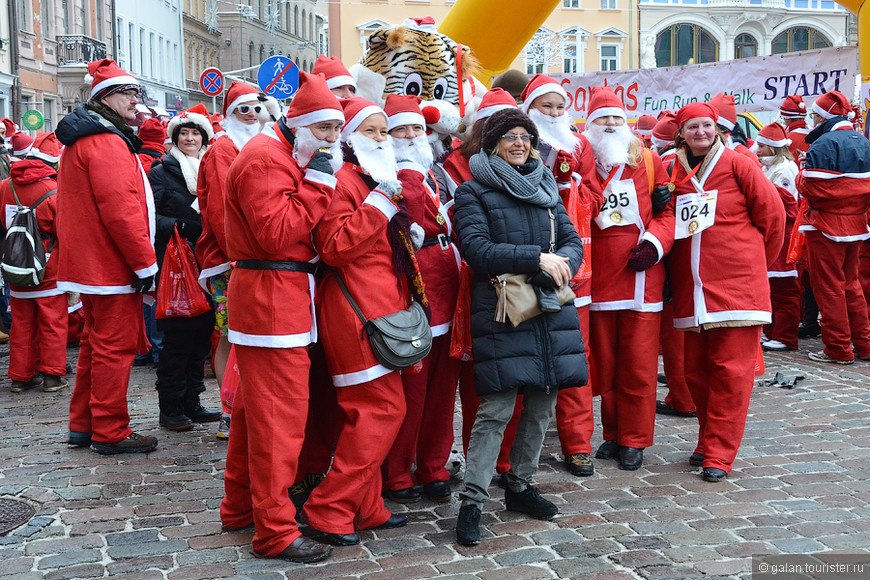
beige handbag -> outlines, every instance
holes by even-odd
[[[509,321],[512,326],[516,327],[521,323],[542,313],[538,304],[538,299],[534,287],[526,281],[530,274],[503,274],[490,279],[498,297],[494,320],[503,323]],[[576,296],[567,283],[556,290],[558,301],[563,305],[573,302]],[[550,253],[555,252],[555,217],[551,210],[548,210],[550,221]]]

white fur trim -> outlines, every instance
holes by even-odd
[[[407,112],[400,112],[388,117],[388,131],[392,131],[394,128],[405,125],[422,125],[425,129],[426,125],[425,119],[421,113]]]
[[[357,89],[356,82],[352,76],[348,75],[340,75],[327,79],[326,83],[329,89],[335,89],[339,87],[350,85],[356,90]]]
[[[725,127],[730,131],[734,131],[735,124],[731,122],[731,121],[720,115],[717,118],[717,124],[721,125]]]
[[[337,180],[335,176],[327,173],[322,172],[309,168],[305,168],[304,179],[313,183],[321,184],[334,189],[337,184]]]
[[[673,145],[674,141],[673,139],[668,140],[664,140],[659,138],[654,135],[651,136],[651,141],[653,145],[662,150],[668,147]]]
[[[203,115],[196,113],[187,113],[183,116],[180,114],[175,116],[168,122],[167,133],[171,142],[171,136],[176,128],[180,125],[188,123],[193,123],[206,132],[207,140],[202,146],[207,146],[209,141],[214,137],[213,127],[210,120]]]
[[[531,92],[521,106],[523,112],[528,113],[529,110],[534,100],[539,97],[549,93],[556,93],[561,95],[565,99],[566,107],[568,103],[568,95],[561,85],[554,83],[547,83],[538,87]]]
[[[335,120],[344,122],[344,117],[343,112],[337,109],[329,108],[319,109],[314,111],[293,117],[285,117],[285,123],[288,128],[293,128],[306,126],[325,121],[330,121]]]
[[[477,111],[477,115],[475,120],[481,120],[487,118],[498,111],[510,108],[517,108],[511,105],[505,104],[496,104],[482,108]]]
[[[587,117],[586,122],[590,123],[601,117],[608,116],[616,116],[625,119],[627,118],[624,110],[620,107],[601,107],[601,108],[591,111]]]
[[[777,141],[764,137],[760,134],[755,137],[755,142],[773,147],[786,147],[793,142],[788,138],[781,140]]]
[[[349,121],[347,121],[341,131],[341,140],[344,141],[360,126],[362,122],[370,116],[376,114],[381,114],[386,116],[384,112],[380,107],[373,105],[368,105],[362,109]]]
[[[831,113],[825,110],[820,106],[818,104],[818,100],[813,102],[812,108],[812,112],[816,113],[826,119],[830,119],[837,116],[842,116],[840,115]],[[850,111],[851,116],[850,119],[854,117],[854,113]],[[848,114],[845,115],[848,116]]]
[[[396,205],[386,197],[383,194],[371,191],[361,205],[372,205],[382,213],[389,220],[398,213],[398,209]]]
[[[104,89],[111,86],[124,85],[140,85],[134,76],[124,75],[117,76],[108,78],[93,86],[92,87],[90,93],[91,98]]]
[[[55,163],[59,161],[60,157],[58,156],[52,156],[41,152],[37,147],[32,147],[27,155],[31,157],[37,158],[51,163]]]
[[[277,335],[264,335],[248,334],[230,329],[228,331],[228,339],[230,343],[247,346],[269,348],[294,348],[303,347],[313,343],[314,339],[311,331],[297,334]]]

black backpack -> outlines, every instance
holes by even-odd
[[[38,205],[57,192],[56,188],[46,193],[29,207],[22,205],[10,178],[9,184],[15,198],[18,208],[6,233],[0,257],[0,269],[5,280],[11,284],[19,286],[32,287],[38,286],[42,281],[44,277],[47,261],[50,255],[46,253],[42,240],[43,236],[39,230],[34,210]],[[53,246],[53,241],[48,251],[50,252]]]

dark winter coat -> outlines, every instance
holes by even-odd
[[[179,233],[187,239],[193,250],[202,230],[200,214],[190,205],[198,198],[189,192],[184,179],[179,162],[173,157],[167,154],[159,162],[155,162],[148,175],[154,195],[156,218],[156,227],[155,246],[158,263],[161,269],[166,248],[177,222],[179,228]]]
[[[517,389],[537,389],[543,391],[585,385],[587,381],[587,365],[577,310],[572,304],[567,304],[557,313],[544,313],[522,323],[514,329],[509,322],[501,323],[493,321],[498,297],[488,278],[507,273],[536,273],[539,269],[540,253],[549,249],[550,224],[547,208],[531,205],[473,179],[464,183],[456,190],[454,222],[463,256],[474,272],[471,309],[471,330],[476,392],[481,395]],[[556,254],[570,258],[569,266],[573,275],[577,272],[582,261],[582,243],[560,200],[553,210],[556,216]]]

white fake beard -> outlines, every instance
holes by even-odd
[[[358,163],[376,182],[391,181],[397,181],[397,164],[390,136],[383,142],[378,142],[358,132],[354,132],[348,137],[347,141],[355,153]]]
[[[770,168],[775,162],[777,156],[759,156],[758,159],[764,168]]]
[[[258,121],[249,125],[242,122],[232,114],[220,122],[221,126],[225,129],[226,133],[240,150],[247,142],[261,131],[261,126]]]
[[[330,164],[335,173],[343,166],[343,156],[339,140],[333,143],[316,138],[310,128],[305,126],[296,128],[294,145],[292,154],[301,167],[307,166],[309,162],[316,152],[322,148],[329,148],[328,152],[332,157]]]
[[[594,123],[587,123],[584,133],[590,142],[595,156],[596,165],[607,171],[618,165],[626,163],[629,159],[629,148],[634,137],[627,124],[615,127],[609,127],[602,125],[598,125]]]
[[[397,161],[409,161],[418,164],[427,170],[431,169],[434,162],[434,155],[426,134],[410,139],[393,139],[392,143]]]
[[[580,142],[576,135],[571,129],[572,122],[570,116],[566,113],[558,117],[552,117],[543,113],[536,109],[530,108],[528,115],[538,129],[540,139],[552,147],[569,153],[573,153],[574,149],[579,147]]]

